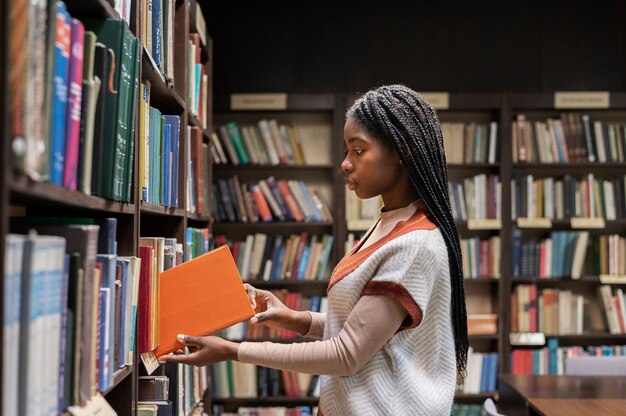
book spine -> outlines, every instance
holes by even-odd
[[[67,127],[65,147],[65,157],[63,181],[63,186],[71,190],[76,190],[77,186],[78,161],[81,115],[82,84],[84,36],[84,26],[78,19],[72,19],[71,24],[71,54],[69,66],[69,88],[67,100],[67,118],[66,123]]]

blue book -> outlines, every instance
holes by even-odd
[[[296,276],[296,280],[304,280],[308,264],[311,247],[307,245],[303,249],[300,260],[298,264],[298,267]]]
[[[483,393],[488,391],[488,383],[489,371],[491,356],[490,354],[483,354],[480,382],[480,392]]]
[[[112,323],[106,319],[110,311],[110,288],[100,288],[100,312],[99,323],[100,335],[99,358],[99,373],[100,377],[99,382],[99,388],[102,392],[107,389],[109,385],[109,366],[110,348],[109,325]]]
[[[163,20],[162,15],[162,0],[152,0],[152,56],[158,68],[162,70],[162,24]]]
[[[493,353],[489,355],[491,356],[489,369],[488,372],[489,374],[488,391],[497,391],[497,384],[498,366],[499,358],[497,353]]]
[[[334,236],[329,234],[327,244],[323,249],[322,255],[320,259],[320,266],[318,270],[317,276],[312,277],[316,280],[321,280],[325,277],[325,273],[332,249],[333,244],[334,240]]]
[[[95,223],[100,226],[98,237],[98,248],[97,252],[103,254],[116,254],[116,240],[117,222],[117,218],[113,217],[108,218],[96,218]]]
[[[310,297],[310,301],[309,310],[313,312],[319,312],[320,310],[321,297],[318,295],[314,295]]]
[[[550,375],[557,375],[558,362],[557,357],[557,351],[559,344],[558,339],[552,338],[547,340],[548,348],[548,358],[549,364],[548,369]]]
[[[69,66],[71,43],[71,17],[67,10],[65,3],[58,1],[56,14],[57,18],[57,32],[62,32],[63,34],[60,38],[55,41],[53,88],[54,92],[52,107],[52,113],[50,131],[50,182],[59,185],[63,185],[63,176],[65,157],[65,143],[67,111],[68,79]]]
[[[101,287],[109,289],[109,310],[101,309],[101,316],[104,310],[107,316],[101,317],[106,320],[107,328],[107,334],[109,341],[109,350],[107,362],[107,383],[106,388],[108,388],[112,382],[112,375],[116,369],[114,341],[115,341],[115,325],[116,327],[115,311],[116,285],[116,273],[117,255],[97,254],[96,260],[98,264],[102,264]]]
[[[521,265],[522,243],[522,233],[520,229],[514,226],[513,225],[512,236],[512,256],[511,260],[512,262],[513,276],[521,276]]]
[[[165,123],[171,125],[171,146],[172,158],[171,197],[171,207],[178,207],[178,203],[179,193],[178,189],[179,169],[180,139],[180,116],[174,115],[164,115]]]
[[[270,272],[270,280],[280,280],[280,269],[279,265],[280,251],[282,245],[283,235],[277,234],[274,238],[273,246],[271,254],[272,266]]]
[[[172,175],[171,168],[171,125],[167,124],[163,124],[163,156],[162,161],[163,167],[162,171],[163,175],[163,199],[162,204],[166,206],[171,206],[171,179]]]
[[[315,204],[309,191],[307,187],[302,180],[299,180],[298,183],[303,193],[307,203],[310,207],[313,215],[313,220],[319,222],[321,221],[321,215]]]

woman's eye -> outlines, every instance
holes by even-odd
[[[354,149],[354,153],[357,155],[361,155],[363,152],[363,150],[361,149]]]

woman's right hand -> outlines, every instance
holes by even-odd
[[[257,289],[245,282],[244,286],[251,304],[255,311],[255,315],[249,321],[253,324],[262,323],[267,326],[274,329],[288,329],[297,331],[305,334],[310,326],[310,315],[305,312],[294,311],[286,306],[270,291]],[[300,332],[305,328],[304,332]]]

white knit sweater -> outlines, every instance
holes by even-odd
[[[324,339],[334,338],[338,334],[356,303],[364,295],[387,295],[402,304],[409,314],[401,329],[355,374],[343,377],[322,376],[320,406],[324,416],[371,415],[450,415],[454,395],[456,368],[454,342],[450,311],[451,291],[447,249],[440,231],[419,211],[408,221],[399,223],[387,236],[360,251],[351,253],[340,262],[333,273],[328,293],[329,309],[326,319]]]

